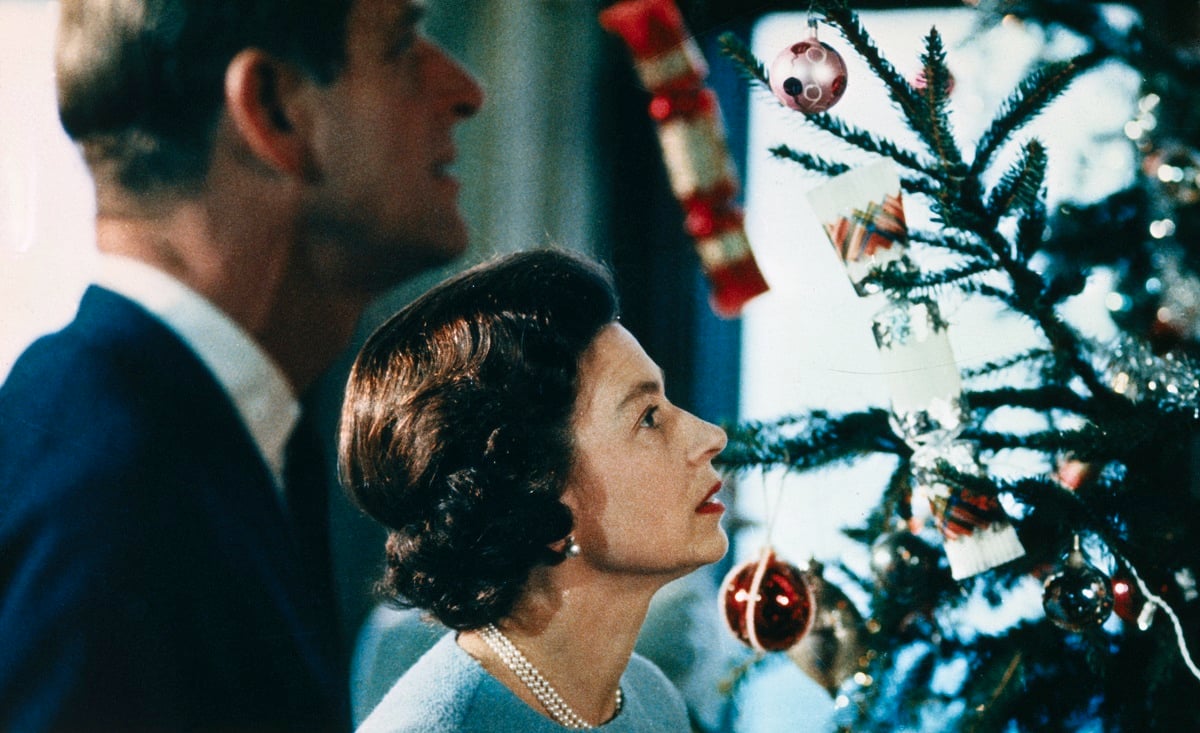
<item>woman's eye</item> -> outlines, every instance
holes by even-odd
[[[654,428],[658,425],[657,417],[658,407],[649,407],[643,415],[640,423],[641,427]]]

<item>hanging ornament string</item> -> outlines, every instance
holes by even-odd
[[[766,514],[766,533],[763,546],[772,546],[773,533],[778,519],[781,514],[784,492],[784,484],[788,475],[788,469],[784,468],[780,473],[777,488],[773,502],[768,487],[768,479],[764,470],[762,485],[764,510]],[[785,458],[785,465],[790,463],[790,459]]]
[[[815,615],[815,599],[807,577],[800,569],[777,557],[770,542],[782,502],[785,471],[781,475],[779,489],[772,502],[765,471],[762,483],[767,535],[757,558],[733,567],[723,580],[718,595],[719,610],[728,628],[735,637],[758,653],[783,651],[791,647],[808,632]]]
[[[1148,603],[1160,608],[1165,612],[1171,621],[1176,635],[1177,644],[1184,662],[1193,676],[1200,680],[1200,670],[1191,657],[1188,649],[1182,625],[1177,615],[1166,601],[1159,596],[1151,592],[1132,564],[1126,560],[1126,564],[1138,587]]]
[[[762,596],[761,590],[763,581],[768,565],[773,557],[768,544],[764,548],[756,567],[748,591],[748,598],[745,613],[746,619],[751,620],[755,619],[759,601]],[[761,652],[764,648],[758,636],[756,623],[746,623],[746,632],[750,646]]]

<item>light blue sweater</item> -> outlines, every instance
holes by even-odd
[[[492,676],[474,659],[458,646],[453,631],[442,637],[391,689],[358,729],[356,733],[559,733],[566,729],[533,709]],[[690,729],[684,701],[660,670],[647,660],[635,654],[621,679],[624,702],[621,712],[610,722],[596,729],[605,733],[687,733]]]

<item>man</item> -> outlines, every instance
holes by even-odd
[[[299,416],[299,397],[347,344],[365,303],[400,280],[460,255],[468,238],[457,208],[452,128],[479,108],[483,95],[473,79],[419,31],[420,6],[409,0],[62,0],[57,69],[60,115],[66,130],[80,146],[95,180],[101,272],[69,327],[30,346],[0,390],[0,730],[312,731],[348,728],[345,675],[338,649],[321,512],[285,475],[285,447]]]

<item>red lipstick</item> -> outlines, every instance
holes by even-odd
[[[721,482],[717,482],[696,509],[696,513],[701,514],[719,514],[725,512],[725,505],[715,496],[722,487]]]

